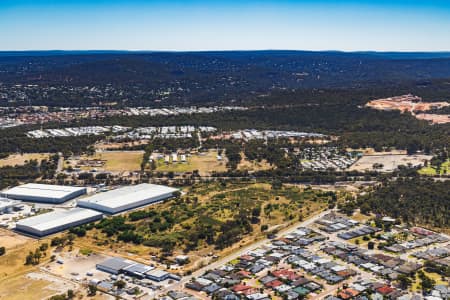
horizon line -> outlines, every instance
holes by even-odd
[[[215,49],[193,50],[169,50],[171,49],[163,50],[139,49],[25,49],[16,49],[12,50],[0,50],[0,53],[11,52],[153,52],[180,53],[193,52],[191,53],[200,52],[280,52],[284,51],[289,52],[327,52],[350,53],[431,53],[450,53],[450,50],[346,50],[328,49],[318,50],[296,49]]]

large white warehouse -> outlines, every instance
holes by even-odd
[[[128,186],[102,193],[97,194],[86,198],[78,200],[78,206],[81,207],[94,209],[109,214],[114,214],[168,199],[168,198],[172,197],[174,192],[178,191],[177,189],[161,185],[147,184],[141,184],[133,186]]]
[[[8,213],[11,212],[14,208],[15,207],[19,205],[21,203],[18,201],[16,201],[0,197],[0,214]]]
[[[11,189],[3,191],[0,195],[7,198],[31,202],[58,203],[62,203],[69,200],[84,194],[86,194],[86,187],[80,187],[56,185],[41,184],[30,183],[11,188]]]
[[[98,220],[102,218],[102,213],[93,210],[80,208],[75,208],[67,210],[47,213],[21,220],[16,223],[16,230],[35,236],[44,236],[65,230],[77,226]]]

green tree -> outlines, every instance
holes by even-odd
[[[97,291],[97,286],[92,284],[89,284],[88,287],[88,296],[92,296],[91,297],[96,295]]]

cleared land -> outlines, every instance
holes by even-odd
[[[221,171],[226,171],[226,160],[225,158],[220,161],[217,160],[217,151],[210,151],[208,152],[204,152],[187,156],[186,162],[172,162],[172,159],[170,159],[170,163],[166,163],[163,158],[156,161],[156,171],[167,172],[173,172],[177,173],[190,172],[197,170],[201,176],[207,176],[211,175],[212,171],[223,172]]]
[[[1,229],[0,230],[0,246],[4,246],[7,250],[16,248],[32,241],[32,239],[21,235],[19,235],[9,230]]]
[[[151,141],[149,140],[143,139],[143,140],[128,142],[100,142],[95,144],[94,146],[96,150],[100,150],[104,151],[111,150],[116,150],[125,149],[128,147],[133,147],[141,145],[146,145]]]
[[[355,171],[376,170],[383,172],[391,172],[395,170],[398,166],[402,165],[406,166],[410,164],[413,166],[419,166],[424,165],[424,161],[428,161],[433,157],[429,155],[408,155],[386,154],[378,153],[380,154],[365,155],[349,168],[350,171],[357,170]],[[379,168],[373,168],[378,164]]]
[[[93,155],[89,156],[83,156],[79,158],[82,160],[101,160],[105,161],[104,167],[99,167],[94,169],[114,172],[135,171],[140,171],[140,166],[144,152],[142,151],[106,151],[104,152],[99,152]],[[93,168],[87,167],[82,167],[82,169],[89,170]],[[75,166],[72,164],[73,168]]]
[[[24,272],[33,270],[35,268],[32,266],[24,265],[26,257],[30,251],[34,252],[39,246],[45,242],[50,243],[49,239],[40,241],[32,239],[29,239],[14,233],[9,234],[11,235],[1,237],[3,238],[1,239],[11,246],[13,246],[9,248],[7,247],[5,255],[0,256],[0,282],[7,278],[15,276]],[[49,251],[47,251],[45,256],[41,257],[41,261],[49,260]],[[24,239],[26,240],[24,243]]]
[[[28,161],[32,160],[36,160],[40,161],[43,159],[48,159],[50,155],[51,154],[45,153],[28,153],[24,154],[13,154],[4,159],[0,159],[0,167],[8,166],[23,165]]]
[[[418,119],[428,121],[434,124],[443,124],[450,123],[450,115],[440,114],[417,114],[416,117]]]
[[[440,102],[421,102],[422,98],[410,94],[398,96],[382,99],[372,100],[365,105],[374,109],[383,110],[398,110],[404,112],[427,111],[433,109],[437,109],[449,106],[450,104],[444,101]]]
[[[367,103],[366,106],[374,109],[386,111],[397,110],[403,112],[409,112],[418,119],[425,120],[430,122],[434,124],[444,124],[450,122],[450,116],[448,115],[431,114],[421,113],[434,109],[438,109],[446,107],[450,105],[449,103],[444,101],[440,102],[420,102],[423,100],[421,98],[410,94],[406,95],[374,100]]]
[[[0,287],[0,299],[16,300],[31,299],[46,299],[54,294],[59,291],[52,289],[52,284],[50,281],[42,280],[43,279],[37,280],[31,279],[25,276],[16,276],[18,277],[9,278],[1,282]],[[60,291],[64,293],[67,289],[63,290]]]
[[[274,167],[270,165],[267,161],[263,160],[259,162],[255,161],[250,161],[245,157],[244,153],[241,153],[242,159],[238,166],[238,170],[246,170],[251,172],[254,171],[268,170]]]

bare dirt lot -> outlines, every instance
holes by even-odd
[[[416,117],[417,118],[421,120],[424,120],[429,121],[434,124],[443,124],[450,123],[450,115],[438,114],[417,114]]]
[[[81,280],[88,279],[87,274],[89,272],[95,275],[95,279],[103,279],[109,276],[108,274],[96,270],[96,264],[97,264],[105,260],[107,257],[103,255],[93,253],[88,255],[81,254],[78,250],[75,250],[71,252],[64,252],[59,254],[57,257],[65,263],[61,264],[57,262],[52,262],[46,265],[45,269],[49,272],[58,276],[68,279],[72,280],[81,279]]]
[[[11,300],[36,299],[46,299],[51,296],[58,292],[61,292],[50,288],[52,284],[50,281],[45,280],[41,278],[30,278],[27,276],[18,276],[13,278],[9,278],[1,282],[0,287],[0,299]],[[66,291],[67,289],[60,291]]]
[[[0,245],[6,248],[7,250],[16,248],[23,245],[32,240],[32,239],[15,233],[11,231],[3,229],[0,229]]]
[[[391,172],[401,165],[407,166],[409,163],[413,166],[419,166],[423,165],[425,160],[429,160],[433,157],[429,155],[417,155],[395,154],[387,154],[375,153],[371,155],[365,155],[349,168],[350,171],[354,171],[377,170],[383,172]],[[373,168],[378,164],[379,168]]]

